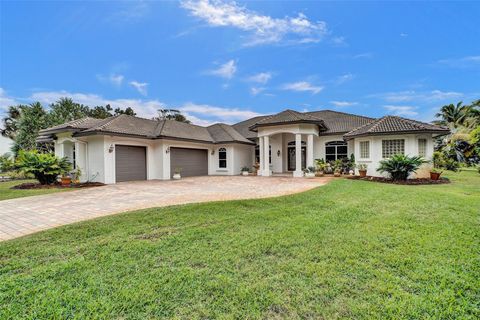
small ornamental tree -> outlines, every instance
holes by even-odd
[[[72,169],[71,165],[67,158],[60,158],[51,153],[40,153],[36,151],[25,151],[21,150],[17,158],[16,165],[18,170],[26,174],[31,173],[42,185],[49,184],[53,184],[56,180],[58,175],[66,174]]]
[[[376,170],[382,173],[387,172],[394,181],[403,180],[407,180],[408,176],[412,173],[416,172],[421,165],[428,162],[419,156],[412,156],[397,154],[388,159],[380,161],[380,167]]]

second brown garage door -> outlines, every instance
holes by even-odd
[[[171,177],[173,175],[175,168],[181,168],[181,176],[183,177],[208,175],[208,155],[207,150],[200,149],[178,148],[173,148],[173,146],[170,150],[170,167]]]
[[[115,145],[115,162],[116,182],[128,181],[141,180],[146,180],[146,148],[144,147],[121,145]]]

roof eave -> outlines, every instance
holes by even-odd
[[[315,124],[322,128],[325,130],[329,129],[320,121],[299,120],[297,121],[280,122],[261,124],[256,124],[252,126],[249,127],[249,130],[256,132],[258,131],[257,128],[262,127],[267,127],[283,125],[298,124]]]
[[[350,140],[356,138],[370,136],[383,136],[387,135],[406,134],[423,134],[427,133],[432,134],[440,134],[442,135],[447,134],[451,131],[449,130],[442,130],[438,129],[440,130],[414,130],[400,131],[382,132],[368,133],[370,132],[355,135],[355,134],[351,135],[347,135],[348,133],[342,136],[346,140]]]

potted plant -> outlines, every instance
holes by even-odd
[[[334,166],[333,164],[334,171],[334,175],[335,177],[339,177],[341,176],[342,168],[343,163],[341,159],[338,159],[334,161]]]
[[[241,172],[243,176],[248,176],[249,174],[250,168],[246,166],[245,166],[241,168]]]
[[[432,168],[430,171],[430,179],[433,180],[439,180],[441,175],[443,171],[440,170],[436,168]]]
[[[181,168],[174,168],[174,172],[173,177],[174,180],[180,180],[181,178]]]
[[[62,173],[61,180],[61,185],[64,186],[68,186],[72,183],[72,179],[70,175],[71,174],[65,173],[63,175]]]
[[[363,164],[359,164],[358,163],[357,168],[359,172],[359,176],[362,177],[366,177],[367,172],[367,168],[368,168],[367,164],[365,164],[361,163]]]
[[[322,159],[317,159],[315,160],[316,164],[316,167],[315,176],[320,177],[324,176],[325,171],[326,167],[326,164],[324,160]]]
[[[304,174],[306,178],[314,178],[315,176],[315,174],[316,168],[312,166],[312,167],[305,168],[303,171],[304,171]]]
[[[75,185],[76,184],[80,183],[80,178],[82,174],[82,173],[81,169],[77,167],[75,171],[71,174],[73,174],[73,177],[72,181]]]

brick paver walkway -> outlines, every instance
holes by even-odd
[[[198,202],[269,197],[290,194],[304,191],[327,183],[330,178],[300,179],[288,177],[255,177],[231,176],[227,177],[213,176],[187,178],[177,181],[150,181],[130,182],[62,193],[36,196],[0,201],[0,241],[14,238],[51,228],[67,224],[130,210]]]

